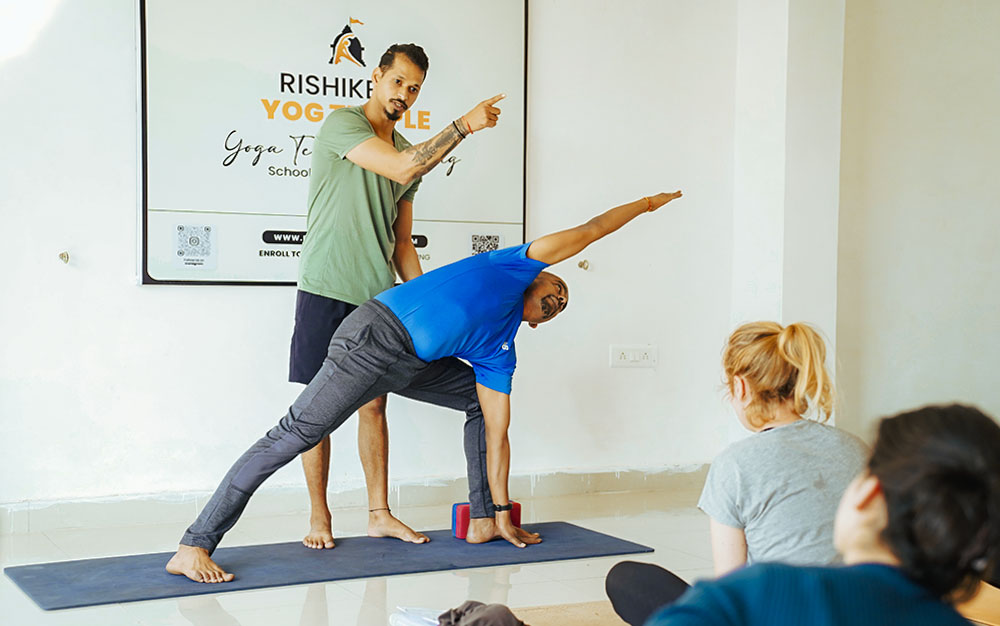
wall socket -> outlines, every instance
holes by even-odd
[[[658,357],[658,351],[657,346],[652,344],[638,345],[611,344],[609,353],[610,355],[610,367],[615,368],[652,368],[657,365]]]

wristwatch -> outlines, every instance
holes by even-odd
[[[493,508],[495,512],[508,511],[512,510],[513,506],[513,503],[509,502],[505,505],[501,505],[493,504]]]

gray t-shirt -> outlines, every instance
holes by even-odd
[[[727,526],[743,529],[746,536],[749,563],[764,562],[780,562],[798,565],[824,565],[836,562],[837,556],[833,544],[833,523],[840,498],[851,480],[862,471],[870,451],[861,440],[834,427],[803,419],[784,426],[757,433],[728,447],[712,462],[698,506],[714,520]]]

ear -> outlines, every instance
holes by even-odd
[[[852,490],[851,496],[851,504],[855,509],[860,511],[865,509],[882,497],[882,492],[881,485],[878,478],[866,472],[865,474],[861,476]]]
[[[745,406],[749,403],[749,385],[744,377],[738,375],[733,377],[732,386],[732,394],[733,398]]]
[[[382,78],[383,74],[381,67],[376,66],[372,73],[372,79],[373,83],[376,83]]]

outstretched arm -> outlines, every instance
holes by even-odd
[[[494,104],[506,96],[501,94],[480,103],[469,112],[454,122],[449,124],[439,133],[427,141],[398,152],[391,144],[378,137],[373,137],[361,143],[346,153],[346,158],[363,168],[402,184],[406,184],[428,172],[439,163],[468,135],[484,128],[496,126],[500,111]]]
[[[505,504],[509,502],[508,484],[510,461],[510,449],[508,435],[508,429],[510,421],[510,398],[509,394],[494,390],[477,382],[477,392],[485,422],[487,455],[487,476],[492,497],[495,504]],[[540,543],[537,533],[530,533],[513,525],[510,511],[501,511],[496,513],[495,524],[500,535],[515,546],[522,548],[529,544]]]
[[[582,225],[538,238],[530,246],[527,252],[528,257],[551,265],[564,260],[578,253],[595,241],[617,230],[640,214],[655,210],[682,195],[680,191],[669,193],[661,193],[613,208],[591,219]]]

